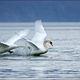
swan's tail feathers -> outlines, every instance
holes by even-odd
[[[11,50],[21,47],[25,47],[23,46],[14,46],[10,47],[10,46],[4,43],[1,43],[0,41],[0,54],[7,52],[11,52]]]
[[[6,50],[9,46],[7,44],[3,43],[0,42],[0,54],[5,52],[5,48]]]
[[[14,43],[28,35],[29,31],[30,30],[23,30],[21,31],[9,39],[6,43],[8,45],[14,45]]]

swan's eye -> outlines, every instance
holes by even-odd
[[[53,47],[53,44],[50,40],[50,43]]]

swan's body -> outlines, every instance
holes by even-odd
[[[52,46],[52,42],[49,40],[46,39],[47,35],[47,34],[44,29],[41,21],[39,20],[40,21],[36,21],[35,24],[35,33],[32,39],[31,40],[27,40],[28,44],[29,43],[31,50],[31,55],[38,55],[43,54],[49,51],[47,50]],[[50,43],[51,42],[51,45]]]
[[[36,21],[35,24],[35,33],[32,39],[30,39],[32,40],[24,39],[28,42],[29,46],[28,48],[30,49],[30,54],[33,55],[37,56],[41,54],[43,54],[49,51],[48,50],[51,46],[52,48],[52,41],[47,39],[47,34],[44,29],[41,21]],[[23,30],[25,31],[22,31],[15,35],[6,42],[4,43],[5,42],[0,42],[0,54],[3,53],[7,52],[12,53],[12,50],[16,48],[22,47],[26,47],[25,46],[21,46],[15,45],[15,42],[22,38],[23,38],[28,34],[28,30]]]
[[[6,42],[4,43],[5,42],[0,42],[0,54],[7,52],[12,53],[12,51],[10,51],[16,48],[22,47],[24,46],[17,46],[15,43],[15,42],[24,37],[28,34],[28,30],[24,30],[22,31],[21,31],[15,35]]]

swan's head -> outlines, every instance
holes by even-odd
[[[44,43],[44,47],[47,48],[52,48],[53,46],[53,42],[50,40],[45,40]]]

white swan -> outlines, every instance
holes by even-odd
[[[4,43],[5,42],[0,42],[0,54],[7,52],[12,53],[13,51],[12,50],[19,47],[25,47],[23,46],[17,46],[15,43],[15,42],[24,37],[28,34],[29,30],[24,30],[22,31],[21,31],[15,35],[14,36]]]
[[[26,38],[26,40],[29,44],[29,48],[31,51],[31,55],[38,56],[41,54],[43,54],[49,51],[47,50],[53,46],[53,45],[52,41],[48,39],[47,40],[47,35],[43,27],[41,20],[39,20],[35,22],[35,31],[34,29],[35,33],[32,39],[31,40],[27,40]]]

